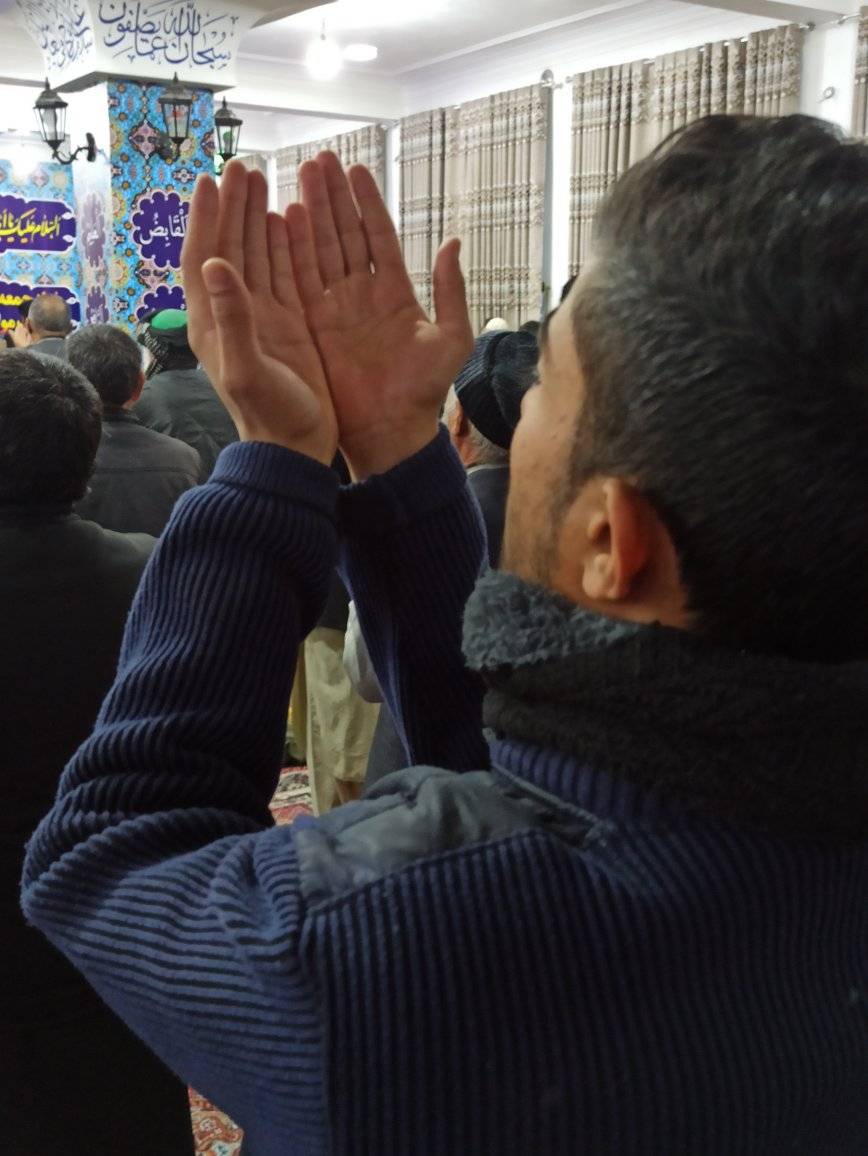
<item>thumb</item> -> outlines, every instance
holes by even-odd
[[[255,335],[255,326],[252,297],[242,279],[232,265],[220,258],[211,258],[202,265],[202,279],[209,296],[212,315],[217,331],[223,380],[244,381],[260,354]]]
[[[467,306],[464,279],[461,270],[459,259],[461,243],[458,238],[451,238],[441,245],[435,260],[432,276],[434,307],[437,324],[445,329],[449,329],[472,341],[472,332]]]

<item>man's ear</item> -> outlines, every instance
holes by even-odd
[[[621,478],[609,478],[601,481],[597,498],[587,515],[586,526],[587,543],[582,585],[585,595],[595,603],[622,603],[634,596],[649,563],[653,548],[653,526],[647,501],[635,488]]]
[[[460,400],[456,402],[448,416],[447,423],[447,428],[450,436],[453,440],[467,436],[469,432],[469,422]]]
[[[146,381],[145,372],[140,370],[137,385],[127,404],[130,406],[134,405],[140,398]]]

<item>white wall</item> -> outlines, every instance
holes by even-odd
[[[858,21],[852,20],[840,25],[834,24],[820,26],[806,36],[803,60],[801,111],[805,113],[832,121],[848,132],[852,130],[853,109],[858,31]],[[827,98],[823,93],[832,87],[836,92]]]

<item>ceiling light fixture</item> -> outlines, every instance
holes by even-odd
[[[346,46],[343,52],[343,56],[344,60],[356,63],[366,63],[376,60],[378,56],[378,49],[375,45],[364,43],[353,43]]]
[[[311,76],[318,81],[328,81],[334,79],[342,68],[343,56],[341,49],[335,41],[327,37],[324,25],[320,36],[309,44],[305,57],[305,64]]]

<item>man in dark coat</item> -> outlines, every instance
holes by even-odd
[[[190,347],[187,336],[187,316],[184,310],[166,309],[146,320],[141,339],[154,358],[154,367],[134,410],[135,416],[147,427],[179,439],[196,450],[201,458],[201,481],[207,480],[222,449],[239,438],[232,420]]]
[[[192,1144],[185,1088],[105,1006],[74,968],[37,932],[26,925],[17,899],[25,843],[54,796],[63,766],[93,725],[102,699],[114,676],[125,619],[154,540],[147,536],[112,533],[73,514],[72,507],[85,490],[100,436],[100,401],[94,389],[71,367],[54,359],[15,350],[0,356],[0,767],[2,771],[0,822],[0,1105],[4,1150],[17,1156],[45,1156],[52,1151],[77,1156],[190,1156]]]
[[[198,483],[201,467],[198,453],[184,442],[146,427],[131,411],[144,386],[141,347],[125,332],[108,324],[83,327],[67,340],[67,360],[94,385],[103,403],[102,435],[88,492],[75,508],[80,517],[92,520],[107,529],[160,536],[179,495]]]

